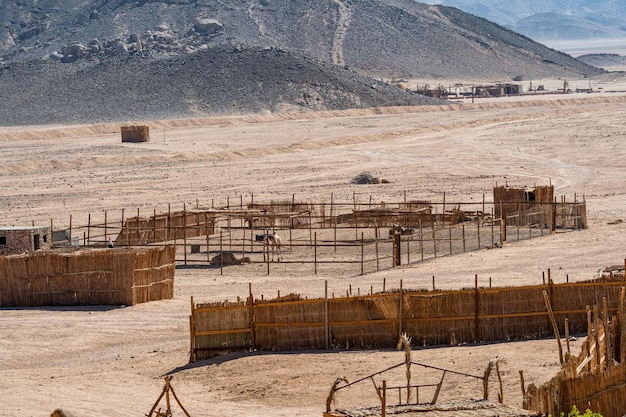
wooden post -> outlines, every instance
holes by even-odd
[[[126,224],[127,243],[128,247],[132,246],[131,245],[131,233],[130,226],[130,222],[129,220]]]
[[[364,234],[362,231],[361,240],[361,275],[364,275]]]
[[[89,245],[90,245],[90,237],[91,219],[91,213],[89,213],[88,216],[87,234],[87,240],[86,244]],[[71,247],[71,243],[70,241],[70,245]]]
[[[195,343],[195,308],[193,298],[191,295],[191,313],[189,317],[190,323],[190,357],[189,362],[192,362],[196,360]]]
[[[329,281],[325,280],[325,286],[324,307],[324,311],[325,333],[325,349],[328,350],[329,348],[329,313],[328,290],[328,282]]]
[[[157,216],[156,212],[156,208],[154,209],[153,210],[153,231],[152,240],[151,244],[152,243],[156,242],[161,239],[157,239],[157,227],[156,220]]]
[[[526,392],[525,389],[525,383],[524,379],[523,370],[519,370],[520,378],[521,388],[522,392],[522,396],[524,396]]]
[[[396,267],[401,265],[401,235],[398,231],[394,233],[393,242],[393,257],[392,255],[393,261],[393,267]]]
[[[423,235],[422,222],[420,218],[419,223],[419,247],[421,255],[421,262],[425,261],[424,260],[424,252]]]
[[[552,208],[550,215],[551,215],[551,219],[550,220],[552,224],[550,226],[550,233],[554,234],[555,232],[556,234],[556,202],[554,202],[551,206],[551,210]]]
[[[314,273],[316,276],[317,272],[317,232],[315,232],[314,237]]]
[[[617,359],[620,363],[624,361],[626,354],[626,316],[624,306],[626,288],[622,286],[620,290],[618,313],[620,333],[620,342],[619,357]],[[625,271],[625,277],[626,275],[626,269]]]
[[[611,352],[612,352],[611,343],[611,332],[609,326],[609,314],[608,307],[607,298],[606,295],[603,299],[603,320],[605,332],[605,369],[610,368],[612,363]]]
[[[496,361],[496,372],[499,384],[499,389],[498,400],[501,405],[503,402],[503,386],[500,372],[499,371],[499,361]]]
[[[187,217],[186,210],[186,204],[185,202],[183,209],[183,238],[184,260],[184,265],[187,265],[187,242],[186,238],[187,233],[186,226],[187,228],[186,221]],[[220,237],[220,246],[222,245],[221,238],[221,234]],[[221,274],[222,270],[220,267],[220,272]]]
[[[72,216],[70,213],[69,222],[69,245],[71,248],[72,244]]]
[[[376,264],[376,270],[378,271],[380,270],[379,263],[379,239],[378,228],[376,228],[375,231],[375,244]]]
[[[334,231],[334,251],[336,254],[337,250],[337,223],[338,219],[335,217],[336,218],[331,218],[333,219]]]
[[[566,346],[566,350],[567,350],[566,354],[566,358],[568,361],[571,355],[570,342],[569,327],[568,318],[565,318],[564,321],[565,332]]]
[[[432,222],[431,221],[432,231],[433,246],[434,252],[434,257],[437,258],[437,247],[436,240],[435,225],[435,221],[434,216],[431,216]]]
[[[478,276],[476,273],[475,278],[475,319],[474,317],[475,342],[476,342],[480,341],[480,330],[479,315],[480,311],[479,297]]]
[[[399,299],[398,314],[398,324],[399,322],[398,329],[398,335],[401,336],[403,332],[403,281],[401,278],[400,283]]]
[[[224,262],[223,251],[223,232],[220,228],[220,275],[223,275],[223,266]],[[185,252],[186,254],[186,249]]]
[[[448,227],[449,231],[449,252],[451,256],[453,254],[452,245],[452,226],[451,223]]]
[[[107,216],[107,210],[105,210],[104,213],[104,239],[103,246],[107,246],[108,231]]]
[[[254,352],[255,346],[255,331],[254,308],[254,300],[252,290],[252,285],[253,284],[249,283],[249,318],[250,324],[251,344],[251,348]]]
[[[559,352],[559,357],[560,363],[562,366],[564,362],[563,355],[563,351],[561,343],[560,336],[558,328],[552,309],[549,297],[547,291],[543,290],[542,292],[548,313],[550,321],[552,325],[555,336],[557,341]]]
[[[120,237],[122,234],[123,229],[124,225],[125,215],[125,211],[122,207],[121,216],[120,233]],[[121,244],[121,240],[120,238],[120,242]]]
[[[168,213],[167,217],[166,234],[166,241],[170,241],[169,240],[171,237],[171,229],[170,231],[171,225],[171,205],[172,204],[168,203]]]
[[[207,264],[211,262],[210,253],[210,238],[209,227],[207,219],[207,212],[204,213],[205,217],[205,232],[206,236],[207,256]],[[245,254],[245,242],[244,244],[244,256]],[[245,235],[245,228],[244,230],[244,237]]]
[[[140,245],[140,210],[138,207],[137,211],[136,226],[136,237],[137,235],[136,243],[134,244]]]
[[[382,383],[382,387],[381,406],[381,417],[386,417],[386,380],[383,380]]]
[[[505,207],[502,203],[502,201],[500,201],[501,216],[500,223],[501,228],[500,232],[501,244],[504,244],[507,240],[507,217],[505,212],[506,208]]]

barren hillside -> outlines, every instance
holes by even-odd
[[[324,0],[317,2],[278,0],[247,1],[209,0],[192,2],[158,1],[64,2],[50,0],[32,4],[2,3],[0,17],[0,95],[0,124],[77,123],[266,112],[324,110],[433,103],[379,83],[373,79],[412,78],[506,81],[515,78],[578,78],[603,73],[599,70],[481,18],[451,8],[426,5],[409,0]]]

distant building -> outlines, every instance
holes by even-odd
[[[498,97],[510,95],[519,95],[522,91],[522,84],[511,84],[508,83],[504,84],[500,84],[488,86],[475,86],[475,95],[480,97],[481,96],[487,96]]]
[[[0,255],[5,255],[36,251],[42,249],[50,249],[52,244],[52,238],[48,227],[14,227],[0,226]]]

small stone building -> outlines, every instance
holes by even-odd
[[[31,252],[43,249],[50,249],[52,244],[52,238],[48,227],[14,227],[0,226],[0,255],[5,255],[23,253],[27,251]]]

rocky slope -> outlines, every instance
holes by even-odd
[[[495,24],[452,8],[425,5],[408,0],[323,0],[312,2],[301,0],[163,0],[42,0],[35,2],[2,2],[0,8],[0,124],[88,122],[272,111],[284,111],[430,103],[434,101],[377,82],[373,79],[410,78],[442,78],[505,81],[512,78],[582,77],[603,71],[543,46]]]

